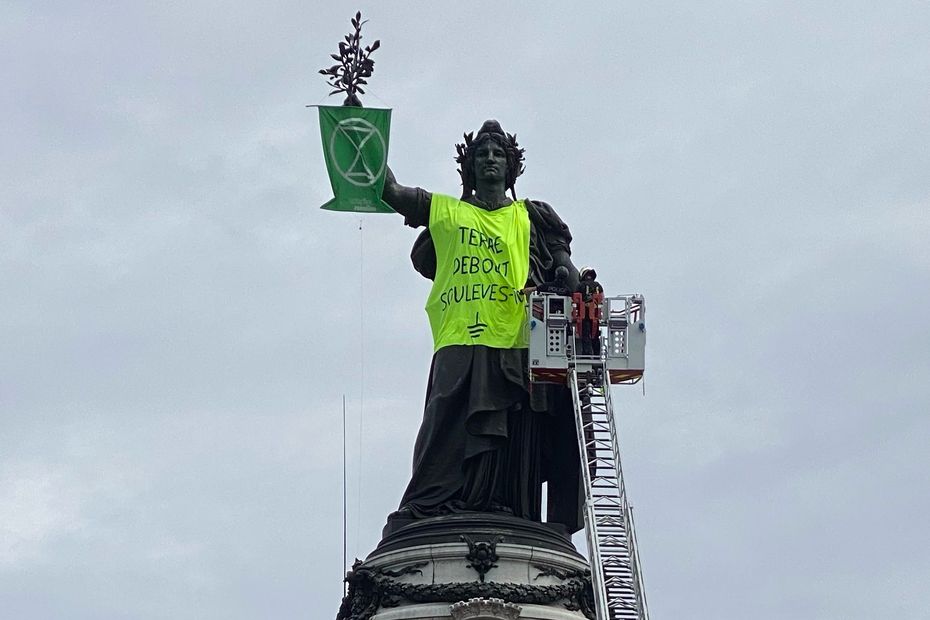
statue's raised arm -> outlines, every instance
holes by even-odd
[[[428,226],[429,218],[429,207],[432,197],[430,193],[418,187],[410,187],[399,184],[391,168],[388,165],[382,196],[382,200],[398,213],[404,216],[406,224],[413,227]]]

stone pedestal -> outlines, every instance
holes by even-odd
[[[497,514],[463,513],[402,523],[389,523],[379,546],[349,574],[349,592],[340,610],[339,620],[483,620],[487,619],[566,620],[594,619],[593,600],[587,562],[577,552],[566,534],[551,526]]]

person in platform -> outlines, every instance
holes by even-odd
[[[528,286],[523,291],[525,295],[534,292],[571,297],[573,291],[568,284],[569,271],[565,266],[559,265],[555,271],[555,280],[550,282],[545,282],[535,286]]]
[[[548,479],[548,521],[565,524],[571,532],[580,529],[578,458],[570,393],[562,386],[538,384],[529,389],[524,287],[550,282],[561,266],[569,290],[578,287],[578,272],[570,257],[570,230],[547,203],[516,198],[515,181],[523,171],[524,150],[495,120],[486,121],[475,135],[466,133],[464,143],[456,146],[463,191],[460,198],[400,185],[389,169],[382,199],[405,218],[406,225],[427,228],[416,241],[411,256],[416,271],[434,281],[426,306],[434,342],[434,348],[423,419],[414,448],[412,476],[394,518],[422,518],[465,511],[499,512],[537,521],[541,519],[541,484]]]
[[[580,280],[577,290],[581,297],[581,305],[580,310],[582,318],[582,324],[580,336],[582,355],[595,356],[600,356],[600,332],[598,303],[603,296],[603,289],[601,285],[596,279],[597,275],[595,270],[590,267],[583,267],[580,273]]]

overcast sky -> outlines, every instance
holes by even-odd
[[[930,357],[930,4],[923,2],[556,3],[538,2],[362,2],[367,40],[381,39],[366,106],[393,108],[391,164],[401,182],[448,194],[459,191],[453,144],[494,117],[526,147],[527,171],[516,183],[519,195],[550,202],[571,226],[575,263],[595,265],[608,292],[645,294],[649,335],[645,386],[615,388],[627,487],[635,508],[648,600],[654,618],[819,620],[930,617]],[[37,619],[334,618],[342,591],[342,396],[348,403],[348,561],[373,549],[407,482],[432,347],[423,306],[430,284],[412,270],[407,254],[416,235],[398,216],[331,213],[317,209],[330,197],[315,111],[306,104],[335,103],[320,75],[357,6],[316,2],[5,2],[0,5],[0,574],[0,617]]]

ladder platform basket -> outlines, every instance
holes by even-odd
[[[566,384],[569,368],[576,368],[579,372],[602,369],[611,384],[634,384],[642,378],[645,366],[645,303],[642,295],[634,294],[605,297],[600,295],[585,304],[577,293],[574,297],[534,292],[529,295],[527,303],[529,340],[529,372],[531,382]],[[595,344],[585,348],[582,338],[588,336]]]

